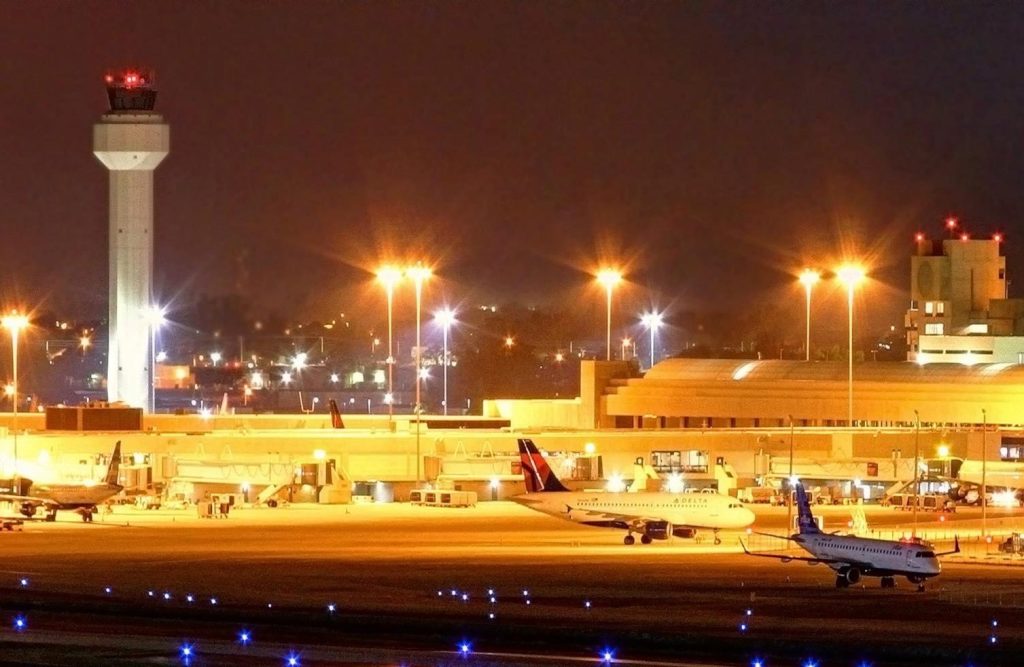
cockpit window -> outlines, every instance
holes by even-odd
[[[935,558],[935,553],[932,551],[920,551],[916,553],[916,558]]]

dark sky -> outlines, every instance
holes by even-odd
[[[137,63],[156,69],[160,110],[172,126],[172,150],[156,175],[156,271],[163,298],[242,290],[264,309],[320,317],[373,304],[366,270],[388,255],[431,258],[442,278],[432,288],[466,302],[597,300],[585,273],[601,256],[630,260],[630,300],[684,308],[789,304],[802,318],[802,297],[789,274],[808,263],[831,267],[845,251],[869,257],[876,280],[865,294],[875,321],[895,321],[906,304],[910,239],[918,228],[939,236],[943,217],[956,212],[975,235],[1006,231],[1011,280],[1021,271],[1024,68],[1024,10],[1019,3],[945,2],[870,3],[510,2],[12,2],[0,1],[0,261],[2,298],[87,314],[106,311],[107,174],[91,153],[91,126],[106,108],[101,76],[109,67]],[[846,320],[842,302],[837,295],[823,304],[840,324]]]

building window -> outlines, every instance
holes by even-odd
[[[1004,280],[1005,278],[1005,269],[1001,268],[1000,268],[998,272],[998,276],[999,280]]]
[[[944,331],[944,323],[925,323],[925,335],[943,335]]]
[[[945,303],[940,301],[936,303],[936,313],[939,315],[944,315],[944,309]]]
[[[989,324],[974,323],[976,324],[971,324],[966,327],[965,333],[969,335],[975,335],[980,334],[984,335],[989,333]]]
[[[928,315],[932,315],[934,312],[934,303],[929,301],[925,303],[925,314]]]
[[[911,300],[910,305],[910,310],[913,311],[917,311],[918,309],[918,302],[915,300]]]

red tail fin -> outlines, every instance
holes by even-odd
[[[547,491],[552,492],[569,490],[559,481],[543,456],[530,439],[519,439],[518,443],[523,471],[527,492],[532,493]]]
[[[333,398],[329,400],[329,404],[332,428],[339,429],[344,429],[345,427],[340,410],[336,401]]]

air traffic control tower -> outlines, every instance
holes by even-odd
[[[129,70],[105,76],[109,110],[93,128],[93,152],[109,171],[109,337],[107,387],[109,402],[120,401],[135,407],[144,407],[152,412],[151,391],[153,377],[150,322],[146,315],[152,303],[153,233],[153,172],[169,152],[169,127],[155,110],[156,92],[150,73]]]

